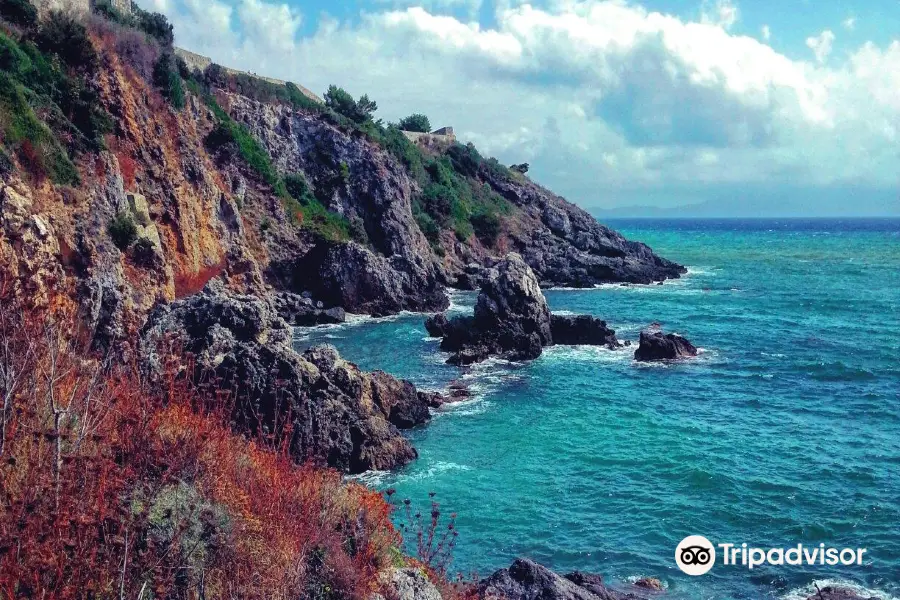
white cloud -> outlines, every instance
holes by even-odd
[[[704,0],[701,10],[701,22],[707,24],[713,24],[728,30],[736,23],[739,17],[739,10],[736,4],[731,0]]]
[[[842,22],[842,26],[849,31],[853,31],[855,29],[856,21],[856,17],[850,16]]]
[[[764,41],[769,41],[771,38],[771,30],[769,26],[770,25],[763,25],[761,29],[761,34]]]
[[[512,2],[496,13],[496,24],[489,28],[416,7],[366,12],[354,23],[320,19],[316,33],[297,39],[300,16],[281,5],[261,0],[169,0],[179,43],[232,66],[295,81],[320,93],[331,83],[338,83],[356,95],[367,93],[379,102],[381,117],[393,121],[412,112],[426,112],[436,126],[453,125],[462,137],[505,162],[531,162],[533,176],[576,201],[594,203],[618,190],[623,194],[663,193],[673,185],[705,190],[724,185],[827,185],[852,182],[883,187],[897,185],[897,145],[900,135],[900,41],[884,48],[868,43],[840,63],[825,65],[835,38],[829,30],[809,40],[817,62],[790,59],[759,40],[726,31],[738,16],[692,22],[614,0],[560,0],[549,9]],[[274,50],[273,31],[284,45]]]
[[[817,36],[807,38],[806,45],[812,50],[816,60],[820,63],[824,63],[832,51],[835,35],[831,30],[826,30]]]

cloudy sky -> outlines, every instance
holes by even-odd
[[[378,116],[390,122],[412,112],[428,113],[434,126],[453,125],[460,137],[506,163],[530,162],[534,179],[590,209],[644,206],[668,208],[702,203],[705,212],[726,215],[769,215],[900,214],[900,2],[893,0],[649,0],[638,2],[612,0],[384,0],[142,0],[143,7],[165,13],[175,25],[177,44],[227,65],[300,83],[320,94],[333,82],[358,95],[365,93],[379,102]]]

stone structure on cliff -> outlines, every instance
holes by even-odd
[[[457,139],[453,127],[443,127],[432,132],[402,131],[403,135],[413,143],[420,143],[426,145],[432,145],[437,144],[450,145],[456,142]]]

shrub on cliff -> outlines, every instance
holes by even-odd
[[[138,228],[130,214],[126,211],[122,211],[113,218],[108,225],[107,230],[115,245],[123,252],[134,243],[137,238],[138,232]]]
[[[185,106],[185,96],[183,84],[177,63],[174,56],[171,52],[165,52],[159,57],[154,68],[153,79],[155,84],[160,90],[162,94],[175,108],[179,110]]]
[[[373,114],[377,109],[377,103],[369,99],[367,95],[363,95],[358,100],[354,100],[352,96],[342,88],[331,85],[326,92],[324,98],[326,106],[341,115],[356,123],[363,123],[371,119]]]
[[[228,429],[228,397],[188,386],[167,370],[161,385],[151,386],[138,375],[134,365],[106,364],[67,335],[78,329],[71,313],[27,313],[0,282],[0,356],[5,374],[0,402],[0,584],[4,596],[44,598],[119,597],[135,598],[304,597],[363,600],[373,593],[387,593],[380,575],[395,562],[402,541],[390,521],[391,507],[376,493],[354,483],[345,483],[337,472],[297,464],[263,435],[250,441]]]
[[[36,24],[38,18],[38,14],[34,5],[28,0],[0,0],[0,17],[9,22],[24,28],[29,28]]]
[[[426,133],[431,132],[431,125],[427,116],[420,113],[415,113],[407,117],[406,117],[399,122],[398,126],[401,130]]]
[[[63,64],[75,71],[85,73],[92,73],[96,70],[98,63],[97,54],[87,34],[86,28],[72,16],[58,11],[52,11],[40,25],[34,37],[34,42],[41,51],[55,55]]]

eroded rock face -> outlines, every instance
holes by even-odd
[[[312,290],[314,296],[329,304],[338,305],[352,312],[380,316],[394,314],[402,310],[424,311],[445,309],[449,304],[446,294],[436,278],[418,272],[415,266],[402,256],[394,256],[389,259],[374,253],[356,243],[344,243],[340,244],[321,242],[301,259],[293,276],[293,285],[297,288]]]
[[[391,585],[396,593],[396,600],[442,600],[442,597],[438,589],[434,586],[420,569],[412,568],[403,568],[395,571],[391,579]]]
[[[519,558],[507,569],[501,569],[479,583],[478,588],[479,596],[484,599],[513,600],[640,600],[638,596],[619,592],[605,586],[599,576],[576,572],[563,577],[528,559]]]
[[[262,430],[272,431],[290,416],[293,430],[289,446],[297,460],[313,460],[349,473],[357,473],[372,469],[390,469],[407,463],[416,457],[416,451],[397,429],[422,424],[429,419],[428,407],[413,385],[380,372],[369,374],[343,359],[332,346],[320,346],[299,354],[291,348],[292,328],[279,317],[272,301],[227,292],[211,284],[202,293],[156,308],[151,314],[141,336],[141,357],[149,372],[159,375],[163,358],[173,345],[195,357],[195,378],[208,381],[214,376],[218,388],[230,391],[235,399],[234,418],[238,426],[250,432]]]
[[[346,321],[346,313],[342,307],[319,308],[316,302],[311,298],[288,292],[276,292],[271,296],[278,315],[294,326],[306,327],[323,324],[338,324]]]
[[[672,360],[696,356],[698,352],[696,347],[691,344],[686,338],[676,334],[664,334],[660,332],[651,332],[641,331],[639,345],[634,355],[635,360],[640,361]]]
[[[618,349],[621,345],[617,338],[614,330],[610,329],[604,321],[588,315],[569,316],[559,315],[551,315],[551,330],[553,343],[559,345],[589,345],[604,346],[611,349]]]

